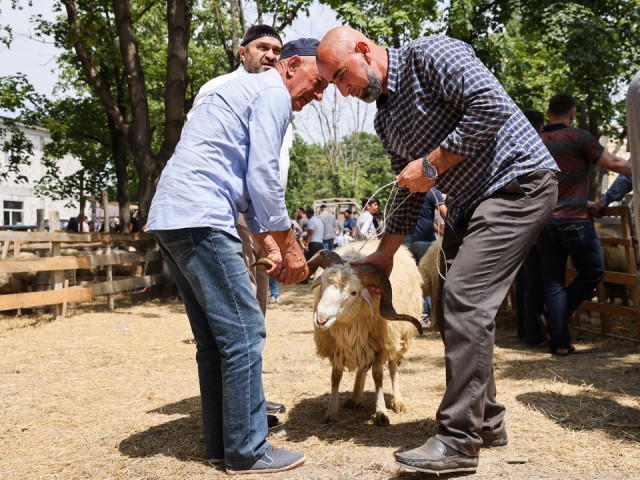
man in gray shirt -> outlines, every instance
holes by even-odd
[[[323,227],[323,237],[322,242],[325,249],[330,250],[334,250],[335,234],[336,228],[339,228],[340,226],[333,214],[328,211],[326,204],[322,204],[320,208],[321,208],[321,212],[318,218],[322,221]]]

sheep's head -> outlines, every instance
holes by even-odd
[[[347,264],[337,264],[329,267],[313,280],[312,288],[321,287],[321,295],[313,315],[313,322],[315,327],[321,330],[329,329],[336,321],[347,320],[352,317],[351,313],[359,312],[362,299],[369,305],[369,309],[373,313],[372,300],[372,294],[354,273],[353,268]]]
[[[348,311],[353,308],[359,298],[364,299],[372,310],[372,295],[367,287],[373,286],[382,290],[380,302],[380,314],[383,319],[395,321],[399,320],[411,322],[418,330],[421,335],[423,331],[420,321],[409,315],[395,313],[392,302],[392,289],[388,278],[381,270],[374,266],[365,264],[356,266],[346,265],[337,253],[325,250],[321,250],[308,261],[308,267],[311,275],[320,267],[326,270],[313,281],[312,289],[322,285],[322,295],[314,315],[314,325],[321,329],[328,329],[336,321],[340,314]]]

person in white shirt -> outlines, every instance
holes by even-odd
[[[373,197],[365,197],[363,200],[363,210],[358,219],[357,224],[357,228],[356,230],[358,239],[373,239],[377,238],[377,222],[374,216],[378,213],[380,204],[377,198]]]
[[[316,253],[324,248],[323,242],[324,230],[324,226],[322,221],[319,216],[315,216],[312,207],[306,210],[307,217],[309,220],[307,224],[307,249],[306,256],[307,260],[311,258]]]

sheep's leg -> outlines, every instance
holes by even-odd
[[[356,375],[353,390],[351,398],[346,401],[343,406],[345,408],[357,408],[361,406],[362,402],[365,381],[368,368],[358,368]]]
[[[384,366],[380,363],[374,363],[372,370],[372,375],[375,386],[376,410],[375,424],[379,426],[389,426],[390,422],[387,412],[384,398],[383,383]]]
[[[343,370],[333,367],[331,375],[331,391],[328,408],[324,421],[328,423],[336,422],[339,406],[339,388],[340,384],[343,374]]]
[[[394,412],[401,412],[405,410],[405,406],[402,395],[400,389],[400,377],[398,371],[398,360],[390,360],[388,363],[388,367],[391,379],[393,396],[391,406]]]

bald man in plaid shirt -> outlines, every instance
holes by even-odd
[[[447,277],[441,286],[437,323],[445,346],[447,387],[437,413],[438,433],[419,448],[396,454],[396,462],[406,468],[434,474],[476,471],[481,447],[507,446],[504,406],[497,402],[492,363],[496,314],[524,258],[553,210],[557,194],[556,164],[523,114],[489,70],[478,60],[468,44],[443,36],[420,38],[398,49],[380,47],[359,32],[348,27],[338,27],[327,33],[318,47],[317,62],[319,72],[345,96],[350,95],[367,102],[377,101],[375,128],[388,154],[400,188],[378,250],[359,262],[377,265],[390,275],[393,265],[393,257],[406,235],[413,232],[426,192],[434,186],[447,195],[448,212],[443,242],[444,257],[439,268]]]

